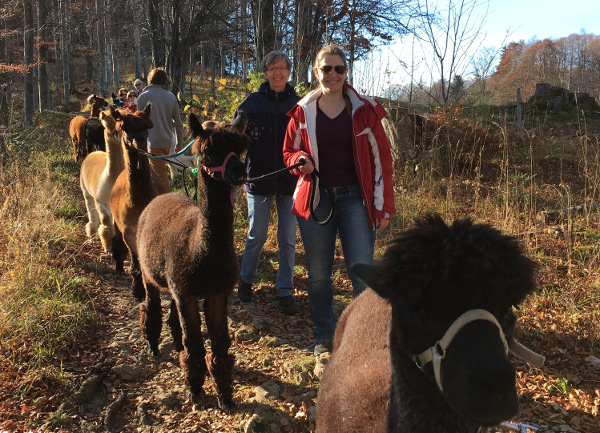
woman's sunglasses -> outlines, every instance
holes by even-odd
[[[345,66],[341,65],[336,65],[335,67],[330,65],[326,65],[318,68],[319,69],[325,74],[330,74],[334,69],[336,73],[341,75],[346,73],[347,69],[349,69]]]

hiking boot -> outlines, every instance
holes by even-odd
[[[322,340],[318,342],[317,343],[314,348],[314,356],[317,357],[323,354],[324,353],[331,352],[333,343],[331,340]]]
[[[299,307],[297,303],[294,299],[292,295],[287,295],[289,296],[279,297],[279,304],[282,308],[284,313],[288,315],[292,315],[296,314],[299,310]]]
[[[248,303],[252,301],[252,285],[253,284],[247,283],[240,278],[238,286],[238,296],[241,302]]]

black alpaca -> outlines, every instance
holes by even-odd
[[[228,352],[230,344],[227,322],[227,301],[237,279],[237,260],[233,243],[233,221],[232,184],[244,176],[245,167],[238,157],[248,147],[248,137],[242,133],[245,125],[232,125],[205,130],[194,115],[190,115],[189,123],[195,140],[194,146],[198,160],[198,204],[181,194],[173,193],[158,196],[145,209],[139,219],[137,238],[138,251],[146,297],[140,309],[140,326],[153,354],[159,355],[159,338],[162,326],[160,292],[169,292],[172,298],[169,323],[187,387],[194,402],[199,402],[204,395],[203,386],[207,370],[211,376],[217,391],[218,405],[225,411],[229,411],[233,404],[232,381],[234,358]],[[205,354],[198,303],[198,299],[204,299],[204,313],[213,353]]]
[[[475,224],[469,219],[457,220],[448,227],[438,215],[429,215],[416,220],[415,227],[400,234],[386,251],[381,261],[374,265],[358,265],[356,271],[371,287],[352,302],[342,315],[336,331],[333,352],[324,374],[317,401],[317,432],[477,433],[480,428],[493,426],[516,415],[518,408],[514,367],[507,357],[509,342],[513,340],[515,317],[512,310],[533,290],[536,264],[524,255],[516,239],[502,234],[487,224]]]

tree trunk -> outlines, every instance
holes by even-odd
[[[38,23],[37,21],[39,39],[38,46],[38,72],[39,94],[39,107],[40,111],[50,109],[50,104],[49,80],[48,69],[48,48],[47,43],[48,33],[46,25],[48,13],[48,7],[47,2],[41,0],[38,4]]]
[[[148,10],[150,29],[150,37],[152,45],[152,63],[155,67],[160,66],[164,66],[166,62],[165,45],[165,39],[164,28],[160,18],[159,7],[160,3],[156,0],[149,0],[148,5]]]
[[[166,69],[168,74],[171,79],[171,87],[170,91],[176,96],[179,94],[181,87],[181,83],[185,74],[182,67],[183,55],[186,51],[181,40],[181,22],[182,0],[175,0],[172,2],[171,17],[171,42]]]
[[[133,31],[134,35],[135,47],[135,78],[139,78],[142,77],[142,68],[141,45],[141,32],[140,25],[135,21]]]
[[[8,107],[10,87],[9,86],[10,79],[8,73],[0,73],[0,125],[8,126],[9,112]],[[6,63],[11,63],[11,58],[9,54],[7,39],[5,38],[0,38],[0,55]],[[8,35],[8,24],[6,18],[3,21],[3,29]],[[0,134],[1,138],[4,134]]]
[[[252,0],[251,2],[253,13],[255,35],[256,57],[256,69],[259,70],[263,59],[266,54],[274,49],[275,45],[275,36],[273,20],[273,9],[274,5],[273,0]]]
[[[68,52],[67,34],[66,15],[66,0],[60,0],[59,10],[60,8],[60,33],[61,31],[60,46],[61,61],[62,67],[63,81],[64,105],[67,106],[70,104],[70,86]]]
[[[26,126],[32,125],[35,108],[33,95],[34,91],[33,65],[34,61],[34,21],[33,0],[23,0],[24,16],[24,101],[24,121]]]
[[[98,72],[99,94],[105,95],[107,91],[106,61],[106,52],[105,29],[105,25],[104,0],[96,0],[96,15],[97,19],[96,24],[96,33],[98,45]]]

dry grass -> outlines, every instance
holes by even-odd
[[[6,138],[9,148],[0,171],[0,253],[3,259],[0,263],[0,341],[2,345],[2,355],[12,362],[28,365],[34,369],[55,365],[53,356],[68,344],[73,344],[76,337],[95,322],[94,312],[89,305],[85,288],[87,281],[74,267],[87,241],[80,230],[83,214],[80,202],[74,195],[74,184],[78,175],[78,167],[69,161],[71,150],[64,146],[65,140],[56,136],[49,127],[45,129],[44,120],[39,120],[41,127],[21,133],[7,133]]]

